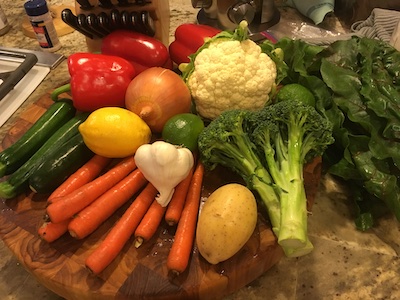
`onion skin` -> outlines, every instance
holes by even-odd
[[[137,75],[130,83],[126,91],[125,102],[126,108],[140,116],[147,124],[151,129],[153,133],[161,133],[164,126],[168,119],[177,114],[190,112],[191,108],[191,95],[188,87],[180,76],[174,72],[168,69],[160,67],[152,67]]]

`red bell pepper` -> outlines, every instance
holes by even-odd
[[[160,41],[154,38],[134,31],[124,30],[116,30],[107,35],[102,41],[101,48],[101,52],[104,54],[119,56],[129,61],[134,67],[138,74],[150,67],[160,67],[172,69],[173,65],[168,52],[168,48]]]
[[[173,62],[177,64],[185,63],[189,63],[189,56],[197,51],[204,43],[205,38],[213,37],[221,31],[221,30],[210,26],[201,24],[196,24],[186,23],[178,26],[175,32],[175,40],[170,44],[169,49],[170,56]]]
[[[73,103],[77,110],[82,111],[90,112],[102,107],[111,106],[125,107],[125,93],[129,84],[136,74],[134,67],[127,61],[121,57],[89,53],[76,53],[68,56],[68,69],[71,77],[70,82],[70,86]]]

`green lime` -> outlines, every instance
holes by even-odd
[[[276,96],[276,100],[277,102],[289,100],[295,100],[299,101],[303,103],[314,107],[315,105],[315,98],[311,91],[307,88],[300,84],[294,83],[290,84],[288,84],[283,86],[278,92]]]
[[[204,127],[204,123],[202,119],[197,115],[190,113],[182,113],[174,116],[169,119],[164,126],[162,132],[162,137],[165,141],[175,145],[183,146],[189,149],[194,153],[197,149],[198,136]]]

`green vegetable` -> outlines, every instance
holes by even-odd
[[[76,111],[72,104],[72,101],[68,99],[63,99],[51,105],[47,111],[31,126],[21,138],[12,145],[0,153],[0,177],[11,174],[24,164],[43,144],[48,139],[66,122],[74,116]]]
[[[56,188],[80,167],[91,158],[94,154],[85,144],[81,135],[82,134],[77,134],[68,140],[64,145],[53,152],[51,157],[48,157],[46,161],[37,168],[29,178],[29,186],[34,192],[41,193],[50,193]]]
[[[347,181],[354,192],[353,199],[358,212],[355,222],[358,229],[366,230],[372,227],[376,218],[390,210],[400,222],[400,186],[399,181],[400,169],[400,110],[399,106],[400,92],[400,52],[385,42],[373,39],[354,37],[349,40],[335,42],[326,48],[310,45],[300,40],[292,41],[288,39],[281,40],[276,45],[266,42],[261,46],[267,53],[276,47],[283,50],[286,67],[282,80],[284,84],[297,82],[312,90],[316,98],[316,106],[319,111],[330,119],[334,126],[335,143],[326,150],[323,161],[329,173]]]
[[[275,234],[286,255],[292,257],[304,255],[310,252],[313,247],[307,237],[307,212],[306,207],[307,201],[304,188],[303,173],[303,165],[311,159],[322,154],[328,145],[333,142],[331,123],[317,112],[314,107],[295,101],[288,100],[264,107],[261,111],[254,112],[239,110],[233,110],[225,112],[207,126],[199,136],[199,148],[202,160],[206,167],[212,169],[218,164],[230,168],[242,177],[249,188],[257,192],[266,208]]]
[[[79,134],[78,127],[87,117],[89,113],[81,113],[71,119],[60,128],[40,147],[36,153],[32,156],[18,169],[13,173],[10,176],[7,180],[0,183],[0,197],[8,199],[16,196],[20,192],[27,188],[27,184],[30,176],[37,168],[51,156],[54,151],[61,147],[63,147],[66,142],[75,135]]]

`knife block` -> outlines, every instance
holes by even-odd
[[[169,43],[170,15],[169,0],[151,0],[146,2],[146,4],[132,4],[128,6],[122,6],[118,5],[118,1],[114,0],[110,1],[115,5],[111,8],[103,8],[98,0],[91,0],[89,1],[93,8],[89,9],[82,9],[77,1],[75,1],[75,6],[76,14],[83,14],[87,15],[93,13],[97,15],[103,11],[109,15],[112,9],[117,9],[120,11],[127,11],[131,12],[135,11],[139,12],[146,11],[153,21],[155,34],[153,37],[160,41],[168,47]],[[93,38],[93,39],[86,37],[86,42],[89,52],[100,52],[102,38]]]

